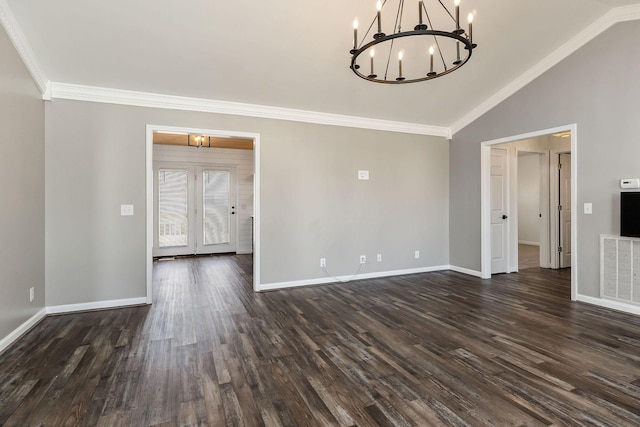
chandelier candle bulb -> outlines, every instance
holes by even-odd
[[[469,35],[469,40],[472,44],[473,40],[473,28],[472,30],[473,14],[471,13],[469,13],[468,17]]]
[[[419,24],[423,24],[423,1],[421,0],[417,3],[419,3],[418,8],[419,6]]]
[[[356,18],[353,22],[354,36],[353,34],[354,42],[354,47],[353,45],[354,50],[357,50],[357,37],[358,21]]]
[[[456,26],[456,30],[459,30],[460,28],[459,12],[459,8],[460,0],[454,0],[455,10],[455,16]]]
[[[433,73],[434,53],[434,49],[432,45],[429,49],[430,61],[430,74]]]
[[[381,16],[382,2],[379,0],[378,1],[376,5],[377,13],[377,20],[378,32],[379,34],[382,33],[381,24]]]
[[[371,48],[370,55],[370,64],[371,76],[375,75],[374,74],[374,61],[375,51],[372,49]]]
[[[403,53],[402,51],[398,53],[399,69],[399,75],[398,79],[403,79],[402,61],[403,57]]]

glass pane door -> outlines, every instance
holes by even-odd
[[[158,174],[158,247],[163,248],[181,246],[187,246],[189,243],[188,232],[189,234],[188,183],[188,174],[186,170],[181,170],[159,169]]]
[[[229,198],[230,188],[230,173],[227,171],[221,171],[205,170],[203,173],[203,239],[204,245],[210,245],[230,243],[230,202]]]
[[[235,168],[217,168],[167,162],[159,162],[155,164],[154,189],[154,238],[153,257],[168,256],[236,252],[236,243]]]
[[[202,254],[207,253],[227,253],[236,251],[236,233],[235,176],[234,169],[224,168],[201,167],[197,169],[198,182],[202,184],[197,189],[201,198],[198,202],[197,226],[200,232],[196,240],[196,253]]]

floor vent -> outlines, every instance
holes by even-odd
[[[640,305],[640,239],[616,236],[600,235],[600,294],[602,298],[636,304]]]

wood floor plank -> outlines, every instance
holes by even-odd
[[[250,255],[221,255],[206,257],[184,258],[154,263],[154,305],[47,317],[0,356],[0,425],[157,426],[195,425],[204,426],[538,426],[567,425],[640,426],[640,317],[570,301],[570,271],[529,268],[517,274],[498,275],[486,280],[446,271],[258,293],[252,291],[252,260]]]

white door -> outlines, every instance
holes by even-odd
[[[507,272],[508,266],[508,185],[507,150],[503,149],[491,148],[491,155],[490,190],[491,216],[491,274],[502,273]]]
[[[235,169],[207,167],[180,166],[157,164],[154,173],[154,239],[153,256],[168,256],[236,252],[236,242]]]
[[[559,268],[571,267],[571,255],[572,251],[571,244],[571,153],[563,153],[559,155],[559,235]]]
[[[220,253],[236,252],[236,216],[234,172],[228,169],[197,168],[197,191],[200,199],[197,203],[196,225],[197,230],[195,254]]]

